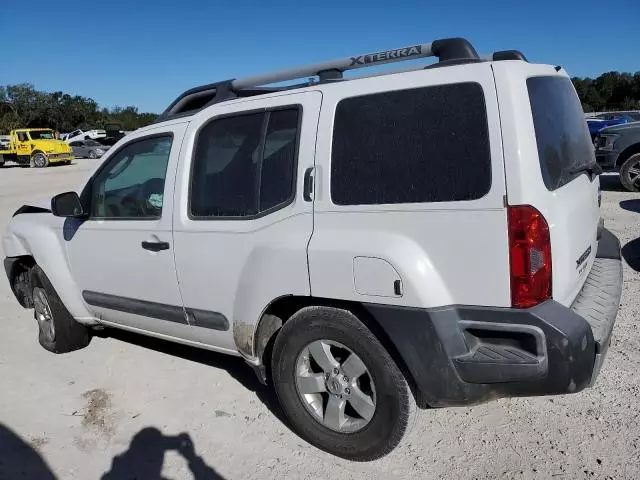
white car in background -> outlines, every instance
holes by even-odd
[[[80,141],[90,139],[94,140],[104,138],[106,137],[106,131],[102,129],[96,129],[84,131],[79,129],[70,133],[61,135],[61,139],[67,143],[70,143],[76,141]]]

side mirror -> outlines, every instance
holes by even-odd
[[[63,217],[72,217],[79,218],[86,217],[86,212],[85,212],[80,198],[76,192],[66,192],[54,196],[51,201],[51,211],[54,216]]]

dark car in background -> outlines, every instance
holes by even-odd
[[[593,139],[602,129],[612,126],[634,122],[640,121],[640,112],[636,111],[631,112],[613,112],[603,113],[587,118],[587,123],[590,133]]]
[[[72,141],[70,145],[73,151],[74,157],[95,158],[100,158],[111,146],[104,145],[94,140],[88,139],[87,140],[77,141]]]
[[[640,121],[607,127],[601,130],[596,136],[594,142],[596,149],[596,160],[604,171],[619,171],[622,185],[629,191],[640,192]]]

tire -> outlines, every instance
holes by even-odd
[[[42,347],[53,353],[65,353],[80,349],[88,345],[90,341],[90,334],[89,329],[75,320],[68,311],[60,299],[44,272],[36,264],[31,271],[31,283],[33,291],[34,315],[39,327],[39,342]],[[48,309],[48,320],[41,316],[46,314]],[[46,310],[43,310],[43,300],[44,304]]]
[[[47,167],[49,163],[48,159],[46,155],[42,153],[36,153],[36,154],[32,156],[31,161],[32,165],[37,168],[43,168]]]
[[[72,163],[71,160],[67,160],[61,163],[64,165],[70,165]]]
[[[92,149],[88,154],[88,158],[92,159],[96,159],[97,158],[96,154]]]
[[[622,184],[625,189],[631,192],[640,192],[640,153],[633,155],[625,161],[620,170],[620,179]]]
[[[284,413],[295,431],[311,444],[334,455],[354,461],[370,461],[384,456],[396,447],[413,422],[416,406],[409,384],[392,358],[375,336],[355,315],[346,310],[323,307],[309,307],[301,310],[285,323],[275,340],[272,357],[273,384]],[[322,368],[313,352],[319,352],[318,345],[329,346],[329,354],[324,359],[339,361],[338,375],[325,372],[336,372],[331,368]],[[327,415],[328,408],[332,404],[334,413],[343,402],[342,416]],[[299,383],[310,375],[314,376],[312,386]],[[346,361],[354,353],[357,361]],[[338,422],[328,421],[329,417],[338,418]],[[349,371],[354,372],[352,379],[346,376]],[[354,373],[363,369],[365,373],[359,375]],[[312,393],[304,395],[300,391]]]

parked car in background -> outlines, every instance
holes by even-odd
[[[622,185],[628,190],[634,192],[640,192],[640,122],[634,122],[607,127],[601,130],[596,136],[594,143],[596,147],[596,160],[604,171],[619,171]]]
[[[79,129],[69,133],[62,136],[60,138],[68,143],[75,141],[79,141],[88,139],[92,139],[94,140],[104,138],[108,135],[104,129],[96,129],[84,131],[84,130]]]
[[[28,165],[38,168],[42,168],[54,163],[69,164],[73,159],[71,148],[68,144],[58,139],[55,132],[51,129],[37,128],[30,129],[17,129],[10,132],[10,140],[9,145],[5,148],[0,148],[0,166],[7,161],[11,161],[23,165]]]
[[[84,140],[74,141],[70,143],[75,157],[92,158],[92,159],[99,158],[111,147],[107,146],[101,144],[94,140],[88,139],[90,140]]]
[[[633,112],[611,112],[599,114],[593,117],[587,118],[587,124],[592,138],[603,129],[611,126],[623,124],[640,121],[640,112],[637,111]]]
[[[107,145],[113,145],[123,138],[127,132],[123,131],[123,125],[117,122],[105,124],[106,137],[100,140],[102,144]]]
[[[10,142],[11,137],[8,135],[0,135],[0,150],[8,149]]]

